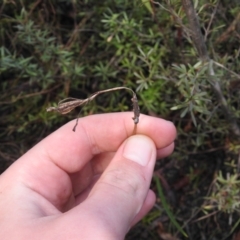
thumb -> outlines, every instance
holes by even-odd
[[[126,140],[120,147],[110,164],[95,185],[85,203],[88,204],[88,208],[93,214],[96,213],[96,219],[100,218],[102,227],[106,222],[106,231],[111,232],[113,239],[123,239],[133,222],[135,222],[139,211],[141,216],[145,214],[150,209],[144,203],[146,202],[152,206],[154,204],[155,196],[150,191],[150,196],[149,193],[149,189],[156,158],[156,147],[153,141],[149,138],[143,135],[134,135]],[[152,200],[149,200],[149,196]]]

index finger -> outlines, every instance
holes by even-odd
[[[88,161],[94,157],[94,155],[106,152],[113,152],[117,150],[123,141],[133,134],[134,127],[135,125],[132,120],[132,113],[128,112],[122,113],[115,113],[101,114],[89,116],[79,119],[79,123],[75,133],[72,130],[74,124],[73,120],[60,128],[43,140],[28,152],[27,154],[33,154],[38,158],[47,158],[66,172],[71,173],[79,171]],[[157,149],[163,148],[169,145],[174,141],[176,134],[176,130],[174,126],[171,122],[158,118],[148,116],[141,114],[139,123],[136,126],[136,134],[141,134],[146,135],[154,141]]]

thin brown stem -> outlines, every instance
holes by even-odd
[[[115,87],[117,88],[113,88],[99,91],[95,93],[94,93],[89,97],[85,99],[68,98],[64,99],[59,102],[57,107],[50,107],[46,109],[48,111],[46,112],[54,111],[58,112],[61,114],[66,114],[73,110],[74,109],[79,106],[81,106],[91,101],[100,94],[114,91],[121,90],[127,90],[132,92],[133,96],[132,98],[133,106],[134,117],[132,118],[134,122],[134,124],[137,124],[139,122],[140,110],[138,103],[138,100],[136,94],[132,89],[125,87]],[[76,123],[73,129],[73,131],[75,131],[78,124],[79,114],[76,120]]]
[[[203,61],[208,61],[209,59],[209,58],[206,45],[204,41],[204,38],[202,34],[200,24],[195,10],[193,5],[192,0],[182,0],[183,7],[189,22],[191,34],[194,45],[196,48],[200,58]]]

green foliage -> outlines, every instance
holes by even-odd
[[[240,9],[236,1],[194,0],[194,5],[199,17],[201,28],[212,62],[204,63],[199,60],[196,49],[193,44],[187,20],[180,0],[149,1],[141,0],[137,1],[117,0],[95,1],[91,0],[77,1],[64,0],[58,1],[17,1],[13,0],[0,2],[0,90],[1,137],[0,156],[6,166],[16,159],[33,145],[65,122],[76,117],[79,110],[65,116],[45,112],[47,107],[55,104],[65,97],[85,98],[96,91],[119,86],[126,86],[138,91],[140,107],[142,113],[163,117],[174,122],[178,129],[178,137],[174,154],[169,159],[188,176],[199,170],[196,158],[202,154],[214,152],[220,148],[229,150],[215,158],[207,155],[201,158],[207,165],[220,158],[223,163],[227,161],[225,155],[231,154],[232,159],[237,162],[238,149],[230,147],[240,145],[235,142],[219,102],[212,89],[212,82],[217,79],[230,108],[236,118],[240,118],[239,85],[239,42],[238,25],[230,32],[226,31],[237,17]],[[217,191],[213,192],[214,206],[221,211],[229,213],[239,211],[236,198],[238,191],[238,179],[231,168],[229,177],[223,181],[218,177]],[[94,101],[83,108],[82,115],[132,109],[129,93],[115,92],[110,94],[100,96]],[[200,188],[205,174],[201,174],[186,195],[197,192],[194,188]],[[222,192],[230,190],[225,188],[231,179],[235,181],[232,185],[234,190],[228,193],[233,199],[224,199]],[[190,205],[186,206],[179,203],[179,209],[197,207]],[[215,73],[215,80],[209,77],[212,68]],[[175,215],[186,221],[179,210]],[[210,172],[214,172],[215,168],[206,167]],[[213,179],[209,177],[207,187]],[[202,199],[206,195],[195,197]]]
[[[238,179],[238,175],[237,174],[227,175],[227,178],[223,178],[221,170],[216,178],[211,195],[208,199],[209,199],[210,205],[203,207],[207,210],[208,209],[213,209],[217,208],[217,210],[225,212],[231,214],[237,211],[238,213],[240,210],[240,180],[236,180]]]
[[[204,89],[209,88],[208,83],[206,77],[207,73],[207,68],[205,65],[201,66],[203,63],[199,62],[192,67],[189,63],[187,66],[182,64],[178,65],[173,64],[173,69],[179,72],[179,80],[177,84],[178,88],[182,95],[186,99],[182,102],[178,103],[178,105],[172,107],[171,110],[183,109],[180,115],[182,118],[189,112],[191,115],[192,120],[195,126],[197,126],[196,117],[195,119],[195,114],[200,113],[204,114],[209,115],[211,114],[209,110],[209,103],[211,103],[211,98],[208,92]]]
[[[182,236],[188,237],[184,230],[183,229],[176,220],[174,215],[170,209],[165,197],[163,193],[162,187],[158,178],[155,178],[157,187],[158,194],[161,199],[164,210],[165,210],[174,226],[178,229],[178,231],[182,233],[184,235]]]

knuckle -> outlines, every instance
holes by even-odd
[[[105,177],[105,181],[109,184],[110,184],[127,193],[127,194],[131,194],[134,198],[136,196],[140,189],[141,188],[145,185],[146,185],[146,180],[144,176],[140,173],[136,174],[136,171],[131,171],[130,169],[114,168],[106,173]]]

